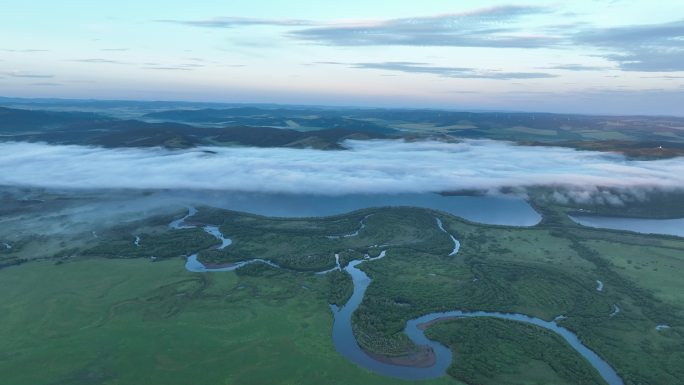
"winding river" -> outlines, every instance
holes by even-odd
[[[203,227],[204,231],[212,235],[218,239],[223,243],[216,248],[220,250],[221,250],[232,244],[232,240],[228,238],[225,238],[218,228],[218,226],[214,226],[208,225]]]
[[[460,243],[452,234],[448,233],[446,229],[443,226],[441,219],[437,218],[435,218],[438,226],[440,230],[448,235],[451,239],[454,244],[454,247],[452,251],[449,255],[449,256],[453,256],[457,254],[459,249],[460,249]]]
[[[366,223],[364,222],[373,214],[370,214],[365,216],[365,217],[361,219],[359,226],[356,230],[350,233],[337,235],[332,235],[326,236],[326,238],[331,239],[336,239],[354,237],[359,235],[360,231],[364,229],[366,227]]]
[[[558,317],[551,322],[521,314],[477,311],[473,312],[466,312],[459,310],[431,313],[408,321],[404,330],[407,335],[416,345],[429,347],[434,353],[436,360],[435,364],[429,367],[423,368],[396,365],[385,363],[375,359],[360,348],[354,336],[352,328],[352,315],[362,301],[366,290],[371,281],[365,273],[356,267],[365,260],[358,260],[350,263],[345,269],[352,277],[354,285],[354,292],[349,301],[341,308],[331,305],[334,314],[333,339],[337,351],[351,361],[371,371],[388,376],[408,380],[415,380],[436,378],[444,376],[453,359],[451,350],[439,343],[428,339],[420,326],[426,323],[455,318],[465,318],[488,317],[521,322],[538,326],[553,332],[560,336],[592,365],[609,385],[623,385],[624,383],[615,370],[604,360],[583,344],[576,335],[569,330],[557,324],[563,317]]]
[[[365,352],[358,344],[352,328],[352,316],[362,302],[371,280],[358,266],[363,263],[374,261],[385,257],[387,251],[383,250],[376,258],[365,255],[364,259],[352,261],[343,269],[351,275],[353,286],[353,293],[347,303],[341,307],[330,305],[334,318],[332,336],[335,349],[347,359],[362,367],[379,374],[405,380],[419,380],[436,378],[444,376],[453,358],[451,350],[438,342],[430,340],[425,336],[422,325],[443,320],[458,318],[467,318],[488,317],[525,323],[535,325],[556,333],[589,362],[609,385],[624,385],[623,381],[612,367],[604,360],[583,344],[575,334],[556,323],[566,317],[558,316],[552,322],[521,314],[477,311],[468,313],[460,310],[432,313],[407,321],[404,332],[416,345],[426,347],[434,354],[434,363],[425,367],[404,366],[385,362]],[[196,253],[187,258],[185,268],[191,272],[201,273],[233,271],[248,264],[263,263],[278,268],[278,264],[262,259],[254,259],[222,266],[206,266],[198,261]],[[213,235],[223,243],[217,248],[224,248],[231,244],[230,239],[225,237],[216,226],[203,226],[204,230]],[[196,210],[191,207],[187,215],[168,224],[171,228],[180,229],[196,227],[185,224],[184,220],[195,214]],[[437,226],[451,237],[455,245],[451,256],[457,253],[460,244],[443,226],[442,221],[436,218]],[[339,262],[339,255],[336,254],[336,266],[331,269],[317,273],[324,274],[341,268]],[[620,311],[616,304],[613,316]],[[664,330],[667,325],[659,325],[659,330]]]

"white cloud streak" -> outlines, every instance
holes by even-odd
[[[396,140],[374,140],[370,141],[346,141],[347,151],[326,151],[303,149],[236,147],[232,148],[207,147],[198,149],[178,151],[159,149],[105,149],[92,147],[9,142],[0,144],[0,185],[87,189],[94,188],[111,189],[191,189],[278,193],[298,193],[334,195],[357,193],[411,193],[474,189],[496,190],[503,187],[558,186],[574,190],[592,191],[600,187],[632,189],[667,189],[684,188],[684,158],[650,161],[627,160],[620,155],[553,147],[532,147],[487,140],[467,140],[459,143],[427,142],[407,142]]]

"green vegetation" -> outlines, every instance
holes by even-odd
[[[591,348],[610,362],[629,384],[679,384],[684,375],[684,341],[679,331],[684,325],[684,305],[677,294],[671,294],[668,298],[658,293],[678,293],[683,289],[681,279],[678,283],[666,269],[631,271],[629,276],[610,260],[616,258],[601,254],[610,249],[610,255],[625,256],[634,254],[635,248],[646,246],[651,254],[649,260],[665,254],[668,259],[659,262],[671,266],[684,260],[684,240],[673,238],[582,228],[559,216],[554,207],[539,207],[547,217],[542,225],[528,229],[475,225],[453,217],[444,218],[445,227],[462,241],[458,257],[450,258],[432,252],[391,248],[387,258],[361,266],[374,280],[354,318],[355,328],[365,349],[397,355],[412,348],[403,333],[405,321],[430,312],[454,309],[520,312],[549,320],[561,314],[569,317],[560,323],[571,329]],[[647,284],[655,281],[661,276],[668,285],[657,292]],[[663,333],[655,330],[656,324],[667,324],[673,327]],[[606,286],[602,292],[596,290],[596,279],[602,280]],[[614,304],[619,304],[622,312],[611,317]],[[596,241],[601,241],[601,248],[594,249]]]
[[[684,119],[674,117],[592,116],[561,114],[535,113],[468,112],[425,110],[286,108],[268,108],[248,106],[235,106],[231,108],[175,109],[170,104],[167,111],[159,111],[159,106],[131,103],[136,106],[120,119],[111,118],[111,114],[116,111],[111,104],[97,109],[96,104],[74,106],[70,109],[84,109],[101,113],[61,112],[0,107],[0,132],[7,140],[96,145],[107,147],[146,147],[161,146],[175,149],[209,145],[220,146],[292,147],[296,148],[341,149],[340,142],[346,139],[402,138],[409,139],[431,138],[449,141],[458,138],[480,138],[513,141],[526,144],[543,146],[554,145],[586,150],[622,153],[630,157],[644,159],[669,158],[684,155]],[[38,108],[48,108],[45,103]]]
[[[217,244],[217,239],[201,229],[183,229],[173,233],[166,231],[160,234],[142,232],[139,236],[140,240],[139,245],[134,245],[134,236],[129,233],[123,232],[108,233],[100,236],[97,241],[97,245],[84,251],[83,255],[99,256],[111,258],[134,258],[145,257],[157,259],[172,258],[181,255],[189,255]]]
[[[451,376],[468,384],[488,385],[543,384],[563,385],[568,384],[604,384],[603,380],[593,368],[559,336],[536,326],[511,321],[485,318],[466,318],[452,321],[441,322],[429,328],[426,334],[429,338],[442,341],[451,349],[454,355],[453,364],[448,371]]]
[[[188,148],[204,145],[224,146],[239,145],[262,147],[280,147],[334,149],[341,149],[340,142],[346,139],[371,139],[384,138],[386,133],[394,133],[393,129],[374,125],[369,123],[340,118],[316,119],[311,123],[321,125],[313,130],[299,130],[272,127],[280,124],[276,123],[270,124],[268,120],[244,119],[240,122],[229,125],[193,126],[186,124],[163,121],[150,122],[130,119],[125,120],[115,119],[108,116],[84,113],[13,109],[0,107],[0,133],[8,139],[22,141],[43,141],[51,143],[62,143],[88,145],[97,145],[105,147],[152,147],[159,146],[173,149]],[[167,120],[173,120],[175,114],[192,114],[192,111],[172,111]],[[147,117],[155,120],[164,117],[165,113],[151,114]],[[282,122],[283,127],[288,123]]]
[[[0,370],[3,384],[20,385],[65,384],[71,385],[116,384],[184,385],[249,384],[395,384],[396,380],[372,374],[341,358],[334,349],[330,335],[332,316],[327,304],[328,278],[308,274],[297,274],[269,268],[261,275],[228,273],[216,274],[194,274],[186,272],[180,258],[152,263],[139,259],[85,259],[56,266],[48,262],[38,262],[0,270],[0,285]],[[455,384],[454,380],[445,378],[420,384]]]
[[[0,351],[9,352],[0,357],[0,372],[15,372],[12,384],[73,383],[128,383],[133,378],[150,380],[146,383],[263,383],[266,378],[283,378],[283,383],[394,383],[389,379],[373,376],[342,359],[332,348],[329,303],[344,304],[352,292],[350,277],[341,271],[322,276],[310,273],[335,266],[334,254],[339,252],[341,264],[386,250],[387,257],[359,265],[373,280],[352,320],[358,342],[367,350],[384,355],[402,355],[417,350],[403,332],[406,321],[430,312],[456,309],[519,312],[549,320],[561,314],[567,317],[560,323],[575,332],[586,345],[608,361],[629,384],[684,384],[684,285],[677,274],[684,265],[684,239],[587,228],[576,225],[565,216],[568,209],[541,200],[534,203],[545,217],[541,225],[529,228],[478,225],[437,211],[408,208],[376,208],[328,218],[276,219],[203,207],[191,222],[217,225],[234,243],[224,250],[216,250],[217,240],[200,229],[171,230],[167,225],[176,216],[160,216],[99,230],[97,238],[87,234],[88,240],[74,245],[66,258],[63,245],[42,253],[31,263],[0,269],[0,291],[5,296],[0,307]],[[475,318],[436,326],[427,333],[446,344],[453,344],[459,358],[449,373],[470,383],[499,383],[509,377],[513,383],[559,383],[594,378],[582,360],[562,359],[569,347],[552,335],[528,326]],[[199,251],[202,262],[219,264],[262,257],[287,267],[287,271],[255,263],[231,273],[193,274],[183,271],[181,256]],[[35,250],[35,241],[21,231],[11,252],[0,253],[0,263],[8,263]],[[453,246],[449,237],[436,226],[435,215],[442,219],[445,229],[462,242],[457,256],[448,256]],[[486,347],[499,340],[507,342],[493,351],[493,361],[483,360]],[[42,373],[28,368],[40,361],[53,363]],[[366,225],[355,237],[328,237],[354,233],[364,217]],[[656,331],[658,324],[671,325],[671,329]],[[596,291],[596,279],[604,283],[603,291]],[[141,236],[140,247],[132,244],[136,234]],[[154,254],[159,260],[153,264],[146,259]],[[150,367],[139,364],[150,359]],[[621,312],[612,315],[616,304]],[[481,351],[474,347],[484,341]]]
[[[595,250],[612,265],[614,271],[620,276],[633,282],[638,282],[639,286],[647,290],[662,301],[674,303],[684,303],[684,293],[681,289],[681,275],[684,270],[684,259],[681,248],[656,247],[643,245],[635,245],[631,247],[626,247],[618,251],[614,250],[612,243],[599,240],[589,240],[584,242],[589,248]]]
[[[335,270],[327,274],[329,281],[329,291],[328,302],[339,307],[347,303],[347,302],[353,293],[353,284],[350,275],[345,271]]]
[[[200,261],[218,264],[256,258],[268,259],[288,269],[303,271],[322,271],[335,266],[334,254],[340,252],[342,266],[346,265],[348,260],[357,259],[368,253],[376,255],[381,251],[379,247],[369,248],[369,245],[386,245],[393,248],[410,245],[440,252],[449,249],[450,241],[448,237],[437,229],[434,216],[428,212],[416,209],[403,209],[409,211],[384,211],[380,214],[374,214],[365,219],[366,226],[357,236],[347,237],[329,237],[337,235],[350,234],[359,229],[361,220],[374,210],[362,210],[337,217],[317,219],[282,219],[266,218],[217,209],[201,208],[198,214],[192,218],[194,221],[219,225],[222,233],[233,241],[231,247],[221,250],[207,250],[200,253]],[[411,217],[405,218],[408,213]]]

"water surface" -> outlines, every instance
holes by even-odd
[[[652,219],[632,218],[612,217],[575,214],[568,216],[574,221],[579,224],[590,227],[630,231],[647,234],[654,234],[671,235],[684,237],[684,218],[672,219]]]
[[[478,223],[515,226],[532,226],[540,223],[541,217],[524,199],[510,197],[488,196],[444,196],[439,194],[425,193],[403,194],[355,194],[335,196],[308,194],[246,193],[238,192],[203,192],[182,192],[174,194],[178,200],[189,205],[206,205],[271,217],[321,217],[338,215],[365,208],[393,206],[408,206],[440,210]]]
[[[442,222],[439,218],[435,218],[438,226],[440,230],[448,235],[452,241],[454,245],[453,249],[452,250],[449,255],[449,256],[453,256],[457,254],[459,249],[460,249],[460,243],[452,234],[448,233],[446,229],[444,227]]]

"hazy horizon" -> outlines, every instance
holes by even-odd
[[[366,109],[371,110],[375,109],[382,110],[425,110],[455,112],[490,113],[553,114],[557,115],[602,116],[621,116],[670,117],[679,118],[684,117],[684,112],[662,113],[609,113],[573,111],[559,111],[535,109],[502,109],[443,107],[400,105],[380,105],[328,104],[308,104],[281,102],[259,102],[225,101],[177,99],[154,99],[94,98],[26,97],[17,97],[0,95],[0,102],[7,101],[5,107],[16,108],[25,107],[20,102],[25,102],[30,105],[40,106],[44,104],[55,103],[63,104],[64,109],[69,107],[69,103],[95,103],[99,102],[116,103],[149,103],[170,104],[169,109],[173,105],[179,105],[183,110],[186,104],[190,109],[219,108],[223,107],[227,109],[244,106],[253,106],[267,109],[275,107],[280,108],[310,108],[324,110]]]
[[[622,115],[682,115],[681,106],[684,102],[684,20],[677,1],[662,1],[655,7],[644,1],[579,1],[565,4],[542,1],[445,2],[440,0],[376,2],[371,4],[293,1],[286,4],[265,0],[236,5],[214,0],[201,1],[188,8],[180,2],[152,1],[139,4],[128,0],[95,6],[85,0],[69,0],[57,3],[44,2],[37,13],[35,4],[9,3],[0,17],[7,35],[14,38],[0,43],[0,83],[4,94],[17,97],[118,100],[164,100],[256,104],[277,104],[538,112]]]

